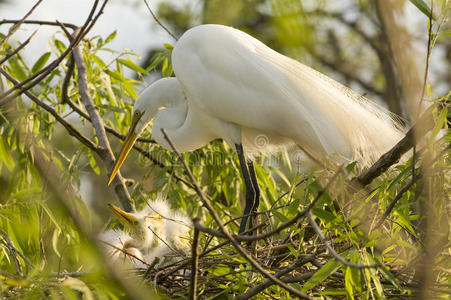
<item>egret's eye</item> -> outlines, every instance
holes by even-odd
[[[138,221],[134,221],[133,223],[135,226],[139,225],[139,222]]]

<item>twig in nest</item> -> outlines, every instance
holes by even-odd
[[[307,215],[309,222],[321,240],[325,245],[334,258],[336,259],[343,264],[350,267],[358,269],[373,268],[383,268],[383,266],[379,264],[369,265],[360,265],[352,263],[348,261],[339,255],[334,249],[327,241],[321,230],[317,224],[314,220],[310,209],[307,214]]]

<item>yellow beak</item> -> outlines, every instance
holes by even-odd
[[[123,163],[128,155],[134,144],[137,138],[137,134],[135,133],[135,129],[137,124],[139,120],[139,118],[133,118],[131,127],[130,128],[124,141],[124,143],[117,158],[111,174],[108,183],[108,185],[112,182]]]
[[[108,206],[113,213],[123,225],[129,228],[133,228],[135,226],[138,221],[134,216],[118,207],[114,205],[110,204],[108,204]]]

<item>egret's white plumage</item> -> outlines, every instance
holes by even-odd
[[[403,135],[403,130],[387,111],[337,82],[301,63],[278,53],[244,32],[223,25],[199,25],[185,32],[175,45],[172,54],[172,61],[175,77],[159,79],[141,93],[134,106],[131,127],[112,172],[110,183],[122,164],[136,139],[151,120],[155,118],[152,131],[153,138],[166,149],[172,150],[161,131],[163,127],[176,148],[181,152],[192,151],[203,146],[215,138],[222,138],[233,148],[237,149],[246,186],[246,204],[245,215],[258,207],[259,190],[253,167],[243,156],[251,157],[261,152],[274,151],[281,147],[292,146],[299,148],[313,161],[320,162],[329,157],[340,162],[358,160],[360,168],[368,166],[394,145]],[[239,231],[244,232],[247,217],[244,217]],[[265,142],[258,141],[263,137]]]
[[[137,248],[128,246],[127,243],[128,241],[132,240],[131,236],[122,230],[111,229],[106,231],[99,234],[98,238],[101,242],[103,252],[111,259],[111,263],[118,265],[124,268],[135,267],[144,267],[144,263],[145,259],[143,253]]]
[[[171,209],[166,201],[160,199],[147,203],[146,207],[140,211],[135,213],[128,213],[113,205],[109,207],[124,226],[127,232],[119,230],[107,230],[99,235],[99,240],[104,242],[104,248],[106,255],[112,258],[113,263],[125,266],[145,267],[145,263],[150,264],[157,258],[163,263],[165,256],[175,256],[186,253],[190,248],[189,232],[191,222],[186,215]]]
[[[330,78],[292,59],[278,53],[245,33],[227,26],[215,25],[201,25],[186,31],[175,45],[172,55],[173,66],[176,77],[159,80],[143,91],[134,107],[134,112],[144,112],[135,129],[137,135],[155,117],[152,134],[158,143],[170,149],[159,128],[164,128],[178,150],[182,152],[195,150],[216,138],[223,138],[232,146],[242,143],[248,154],[265,151],[265,147],[256,143],[257,136],[266,135],[268,142],[266,146],[295,144],[319,161],[329,155],[337,154],[350,160],[358,160],[361,166],[367,166],[396,143],[402,137],[403,131],[387,111]]]

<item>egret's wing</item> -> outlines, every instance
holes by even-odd
[[[225,121],[277,135],[288,137],[314,153],[323,154],[341,153],[349,158],[360,159],[363,164],[368,164],[394,144],[401,136],[401,131],[391,120],[389,114],[379,107],[328,77],[296,61],[277,53],[249,35],[229,27],[217,25],[202,25],[189,30],[180,38],[173,52],[173,63],[175,74],[182,85],[190,101],[212,116]]]

